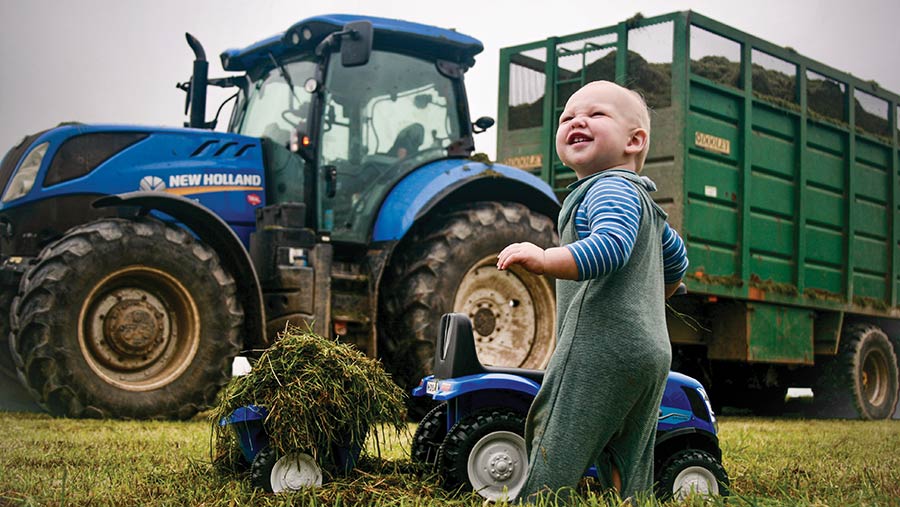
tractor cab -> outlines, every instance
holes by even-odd
[[[368,241],[378,209],[390,189],[412,170],[439,159],[468,156],[474,148],[462,74],[474,63],[473,56],[484,49],[479,41],[456,32],[402,21],[367,17],[333,15],[311,18],[295,24],[283,34],[242,49],[225,51],[221,56],[225,70],[246,72],[246,79],[232,79],[240,88],[229,126],[229,131],[263,139],[266,162],[267,204],[306,203],[306,224],[336,241],[363,244]]]

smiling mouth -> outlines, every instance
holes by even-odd
[[[573,145],[591,141],[589,137],[579,133],[575,133],[570,135],[567,140],[568,145]]]

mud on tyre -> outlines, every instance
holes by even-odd
[[[105,219],[75,228],[40,252],[37,262],[20,283],[19,298],[14,302],[11,342],[14,359],[37,400],[54,415],[72,417],[160,418],[186,418],[213,404],[216,393],[230,378],[231,362],[240,349],[239,330],[244,315],[235,296],[235,285],[231,276],[222,268],[216,254],[185,231],[150,218],[134,219]]]
[[[386,324],[379,333],[379,350],[395,379],[404,387],[412,387],[431,371],[435,341],[441,316],[448,312],[466,313],[472,320],[479,360],[489,365],[535,368],[546,366],[555,344],[555,298],[553,285],[547,277],[533,275],[516,266],[506,271],[496,270],[496,255],[509,243],[529,241],[545,248],[556,245],[558,241],[552,220],[517,203],[477,202],[456,207],[425,217],[398,246],[386,273],[381,299],[381,314]]]

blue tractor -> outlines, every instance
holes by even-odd
[[[551,281],[519,270],[497,272],[495,254],[508,243],[526,238],[545,247],[555,243],[558,202],[548,185],[520,169],[473,160],[473,135],[493,125],[492,118],[470,119],[463,77],[483,48],[478,40],[454,31],[396,20],[346,15],[322,15],[300,21],[280,35],[220,55],[228,77],[207,78],[208,63],[202,45],[188,34],[195,58],[191,81],[178,85],[187,92],[190,120],[183,128],[66,124],[25,137],[0,163],[0,310],[2,314],[0,366],[8,392],[14,377],[42,407],[55,415],[73,417],[186,418],[209,406],[230,375],[233,357],[265,350],[288,322],[310,324],[318,333],[347,340],[371,356],[381,357],[400,384],[413,387],[430,370],[438,321],[445,312],[463,312],[474,321],[480,359],[487,364],[533,368],[544,367],[554,346],[554,295]],[[205,113],[207,86],[233,87],[235,102],[227,133],[215,132]]]

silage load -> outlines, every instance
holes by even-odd
[[[288,327],[277,342],[252,363],[252,370],[247,375],[236,377],[225,387],[212,416],[216,430],[216,454],[221,456],[234,448],[233,435],[225,428],[219,428],[218,422],[238,408],[250,405],[264,407],[268,412],[264,425],[270,442],[282,455],[292,452],[310,452],[321,464],[329,461],[335,446],[348,447],[353,443],[361,445],[367,433],[374,434],[379,424],[385,424],[399,432],[405,428],[404,392],[394,383],[378,361],[367,357],[349,344],[327,339],[296,327]]]

